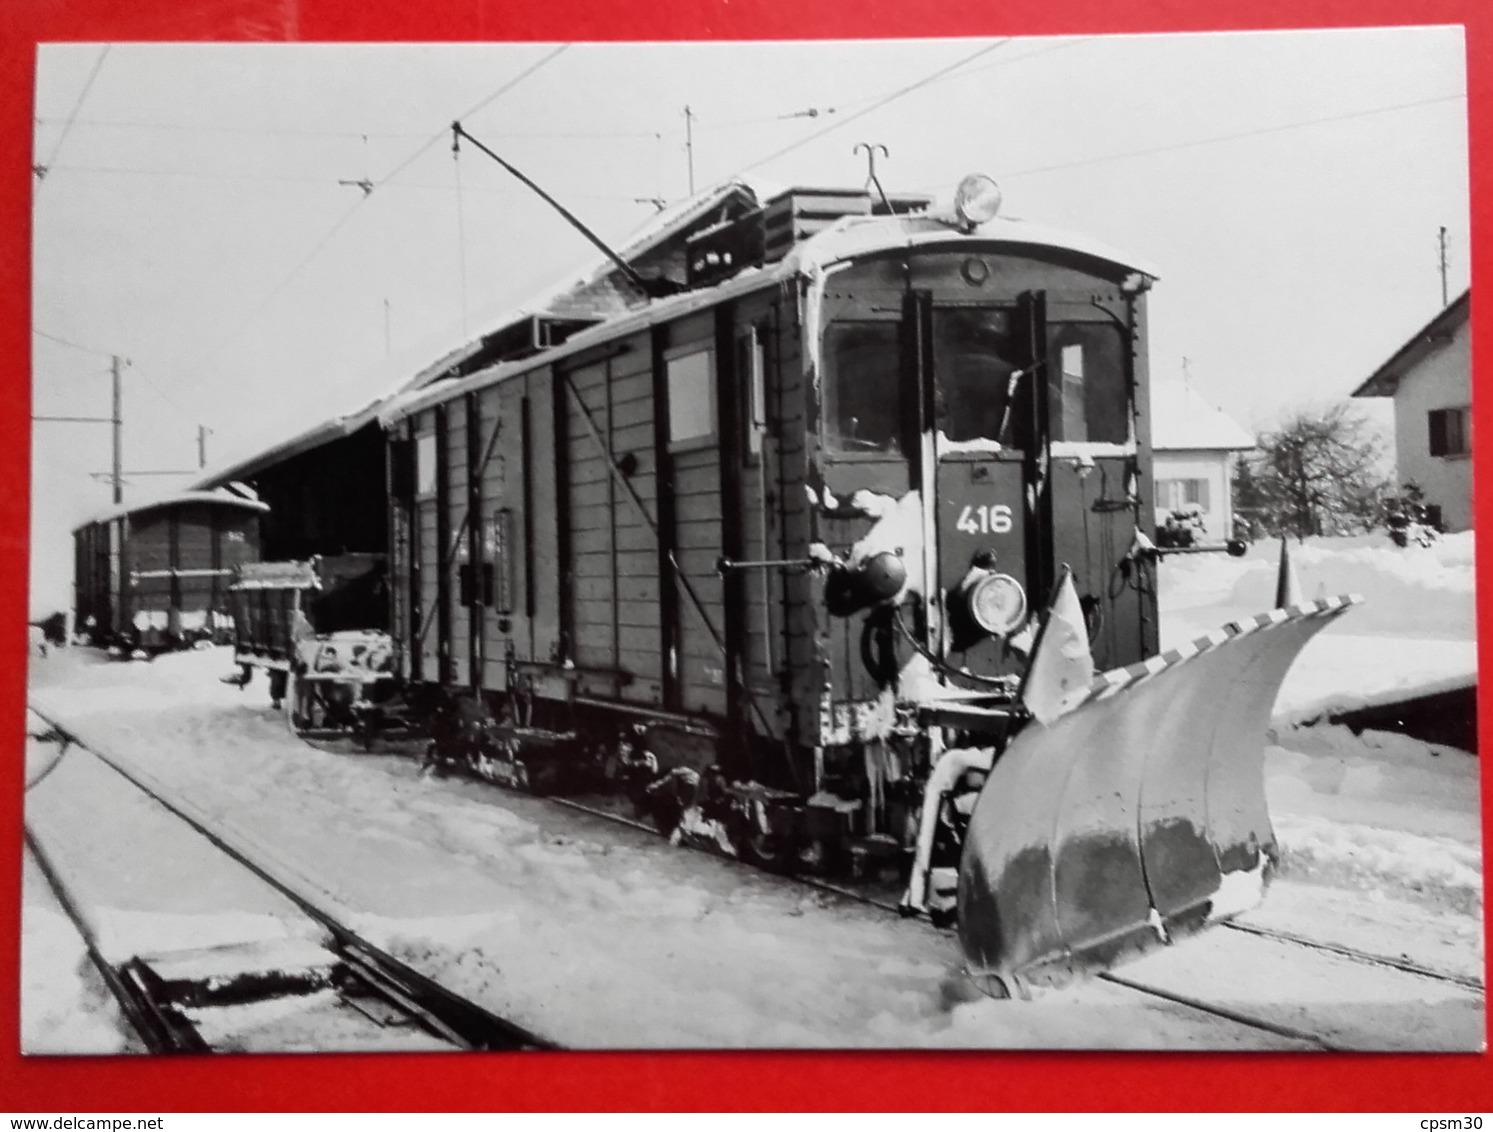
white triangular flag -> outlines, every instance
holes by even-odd
[[[1093,680],[1094,667],[1085,617],[1069,571],[1066,567],[1034,648],[1021,694],[1025,707],[1043,725],[1049,724],[1081,703]]]

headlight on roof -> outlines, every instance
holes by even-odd
[[[970,230],[996,216],[1002,201],[1000,189],[992,178],[984,174],[975,173],[964,177],[957,187],[953,207],[962,228]]]

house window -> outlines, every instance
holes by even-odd
[[[1157,484],[1157,508],[1164,511],[1175,511],[1191,505],[1199,506],[1206,513],[1210,508],[1209,482],[1203,478],[1189,478],[1185,479],[1158,479]]]
[[[667,362],[667,378],[669,403],[670,443],[676,445],[715,437],[716,406],[712,354],[708,349],[671,358]]]
[[[1428,414],[1429,436],[1429,455],[1442,457],[1463,456],[1471,453],[1471,407],[1432,410]]]

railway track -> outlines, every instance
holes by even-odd
[[[1215,993],[1195,994],[1197,986],[1209,983],[1171,978],[1148,957],[1117,972],[1102,973],[1097,979],[1125,993],[1254,1031],[1298,1048],[1325,1050],[1376,1048],[1361,1041],[1364,1031],[1344,1037],[1342,1030],[1312,1016],[1312,1011],[1289,1010],[1289,996],[1263,1005],[1238,992],[1238,984]],[[1379,955],[1256,925],[1229,923],[1230,932],[1209,934],[1237,936],[1239,943],[1258,947],[1244,953],[1244,968],[1260,963],[1258,983],[1270,984],[1273,972],[1289,968],[1292,962],[1284,953],[1299,952],[1309,957],[1305,963],[1333,970],[1350,985],[1358,978],[1352,971],[1375,971],[1409,985],[1443,988],[1481,1006],[1483,987],[1479,980],[1431,970],[1399,957]],[[235,854],[229,835],[133,767],[92,750],[92,754],[236,858],[284,878],[286,866],[271,866],[255,852]],[[460,1039],[447,1044],[456,1048],[501,1048],[550,1045],[537,1035],[517,1030],[490,1017],[476,1020],[476,1033],[451,1027]],[[658,831],[650,824],[583,798],[551,796],[534,800],[658,838]],[[788,881],[831,897],[876,909],[879,914],[899,916],[894,898],[815,878],[799,877]],[[276,885],[303,906],[317,904],[310,882]],[[336,941],[341,923],[334,910],[320,909],[319,920]],[[732,867],[761,872],[749,864],[710,854]],[[497,1024],[495,1036],[482,1037],[481,1028]],[[1189,953],[1191,949],[1167,950],[1156,956]],[[45,721],[61,735],[69,734],[49,719]],[[402,995],[419,1003],[418,995],[405,990]],[[438,1006],[430,1012],[441,1018],[444,1007]],[[50,765],[41,774],[54,772]]]
[[[554,1049],[550,1040],[498,1016],[419,973],[351,928],[334,901],[225,829],[127,761],[87,745],[56,720],[33,706],[29,710],[47,725],[48,733],[37,738],[58,743],[59,752],[31,782],[36,787],[73,751],[87,754],[186,826],[222,856],[285,899],[309,922],[307,931],[280,940],[123,954],[101,942],[86,906],[41,836],[28,824],[25,833],[27,847],[63,911],[76,927],[90,958],[146,1050],[163,1053],[205,1053],[246,1049],[243,1031],[270,1016],[289,1018],[296,1033],[336,1032],[339,1048],[447,1050]]]
[[[1294,1042],[1308,1048],[1331,1051],[1355,1048],[1326,1031],[1285,1021],[1223,1001],[1219,1001],[1167,987],[1161,979],[1110,970],[1094,975],[1098,980],[1126,990]],[[1473,993],[1481,1000],[1485,993],[1483,980],[1435,970],[1399,957],[1391,957],[1310,938],[1299,934],[1228,920],[1219,926],[1245,937],[1267,940],[1369,968],[1392,970],[1408,977]],[[810,877],[794,877],[793,882],[897,916],[904,915],[895,903],[846,886]],[[647,823],[571,798],[556,796],[546,799],[556,805],[656,835],[657,831]],[[745,862],[733,861],[740,868],[754,868]],[[953,934],[953,927],[933,929]]]
[[[1433,969],[1401,957],[1392,957],[1315,939],[1295,933],[1236,921],[1228,921],[1220,926],[1231,930],[1341,956],[1366,965],[1390,968],[1426,979],[1470,990],[1482,995],[1486,992],[1483,979]]]

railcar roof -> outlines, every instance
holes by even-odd
[[[208,492],[234,481],[246,480],[267,468],[304,453],[352,435],[375,418],[376,412],[384,403],[385,398],[378,398],[354,412],[333,417],[256,453],[210,471],[191,483],[191,491]]]
[[[263,513],[269,511],[269,506],[261,501],[250,499],[227,491],[202,491],[190,490],[155,498],[146,502],[116,505],[91,517],[73,528],[74,533],[96,523],[108,522],[125,516],[162,508],[188,504],[204,504],[242,508]]]
[[[997,217],[968,232],[960,232],[936,212],[907,215],[845,218],[799,244],[778,263],[748,268],[721,283],[662,298],[571,335],[564,344],[518,361],[500,363],[462,379],[411,390],[385,401],[379,412],[379,421],[387,427],[426,407],[452,399],[624,335],[796,276],[811,278],[839,262],[865,255],[946,244],[957,246],[967,241],[992,242],[1014,250],[1025,248],[1052,250],[1082,255],[1152,279],[1159,277],[1153,267],[1095,240],[1013,218]]]

